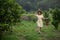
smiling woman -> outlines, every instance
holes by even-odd
[[[41,29],[43,26],[43,21],[44,17],[41,10],[40,9],[36,12],[38,13],[35,15],[37,18],[37,20],[38,32],[41,33]]]

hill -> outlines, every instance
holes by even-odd
[[[43,10],[46,10],[50,8],[55,8],[56,7],[60,8],[60,0],[16,0],[16,2],[18,2],[25,10],[30,11],[34,10],[34,11],[38,9],[39,8]]]

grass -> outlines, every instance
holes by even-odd
[[[13,26],[13,32],[11,33],[8,32],[4,34],[5,35],[4,38],[2,40],[60,40],[60,29],[58,31],[54,31],[54,27],[51,24],[49,26],[44,25],[44,27],[42,29],[43,32],[41,34],[38,34],[37,30],[36,29],[37,29],[37,26],[36,23],[32,22],[32,21],[29,22],[29,21],[22,21],[21,24],[18,24],[19,25]],[[60,27],[59,28],[60,28]]]

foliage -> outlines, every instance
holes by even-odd
[[[31,21],[22,21],[20,25],[18,25],[13,28],[14,32],[12,34],[6,33],[3,40],[60,40],[60,32],[59,33],[58,31],[54,31],[54,27],[51,25],[50,24],[47,28],[44,24],[44,27],[42,29],[42,33],[40,35],[37,31],[37,27],[36,23],[35,23]],[[59,26],[59,32],[60,31],[60,28]],[[52,33],[53,33],[53,34],[52,35]]]
[[[58,26],[60,22],[60,9],[59,8],[55,8],[54,10],[53,8],[51,12],[52,16],[52,20],[53,18],[52,23],[55,27],[55,29],[58,29]]]
[[[15,0],[0,0],[0,32],[0,36],[2,33],[1,32],[3,32],[9,30],[10,30],[11,26],[19,22],[20,22],[20,15],[24,12],[21,6],[18,6],[20,5],[16,3]],[[11,28],[11,30],[12,30],[12,29]]]

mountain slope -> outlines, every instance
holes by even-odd
[[[37,10],[39,8],[43,10],[46,10],[50,8],[59,7],[60,9],[60,0],[16,0],[24,9],[28,11]]]

